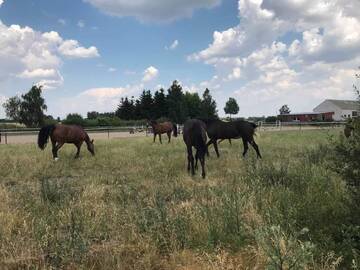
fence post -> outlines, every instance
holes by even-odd
[[[5,131],[5,144],[7,144],[7,133]]]
[[[110,128],[109,130],[109,127],[107,131],[108,133],[108,140],[109,138]]]
[[[0,145],[1,143],[1,139],[2,135],[1,137],[1,131],[0,134]]]

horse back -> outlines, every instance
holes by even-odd
[[[52,136],[56,141],[66,143],[75,143],[86,140],[88,136],[84,129],[82,127],[75,125],[65,125],[59,124],[57,125],[56,125],[54,130]]]

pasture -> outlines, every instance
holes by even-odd
[[[73,160],[76,148],[72,145],[65,145],[59,152],[60,161],[54,162],[51,157],[51,143],[41,152],[35,144],[11,145],[0,145],[0,269],[49,269],[53,268],[76,269],[296,269],[333,269],[351,253],[342,241],[339,245],[342,221],[348,217],[350,210],[350,196],[342,179],[328,168],[325,156],[329,136],[338,136],[340,129],[305,131],[262,132],[255,138],[264,159],[257,161],[255,151],[251,148],[246,159],[242,158],[243,147],[241,140],[234,140],[231,146],[226,140],[220,144],[221,158],[217,159],[213,148],[209,147],[210,157],[206,159],[207,178],[202,180],[199,169],[193,178],[186,171],[187,161],[185,147],[181,135],[170,143],[152,143],[152,137],[103,140],[95,141],[95,158],[83,147],[80,160]]]

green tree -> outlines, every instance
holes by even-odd
[[[196,118],[200,116],[201,114],[201,100],[198,94],[199,93],[192,93],[186,92],[184,96],[184,99],[186,104],[188,115],[188,117],[192,118]]]
[[[152,95],[150,90],[145,91],[144,89],[139,99],[140,100],[141,114],[141,118],[146,119],[152,119],[153,117],[153,100]]]
[[[38,86],[34,85],[27,94],[22,95],[22,100],[20,108],[20,118],[22,123],[29,127],[33,127],[42,126],[44,123],[45,117],[44,113],[47,109],[44,98],[41,96],[42,92],[42,86]]]
[[[286,114],[290,114],[291,111],[289,107],[287,106],[289,105],[284,105],[279,109],[280,115]]]
[[[33,85],[29,92],[21,96],[21,98],[15,96],[8,99],[3,106],[4,106],[7,117],[26,125],[28,127],[33,127],[42,126],[45,121],[45,116],[44,112],[47,108],[45,101],[41,94],[42,94],[42,86]]]
[[[74,113],[72,114],[68,114],[66,118],[63,122],[64,124],[77,125],[84,126],[85,122],[83,118],[80,114]]]
[[[19,122],[21,122],[20,115],[21,99],[17,96],[13,96],[15,97],[10,97],[3,105],[7,117],[12,120]]]
[[[121,99],[120,103],[115,113],[115,115],[121,119],[126,120],[134,119],[134,107],[133,100],[130,100],[126,97]]]
[[[201,102],[201,118],[217,118],[217,106],[215,101],[212,97],[208,88],[207,87],[203,94],[203,98]]]
[[[88,112],[87,115],[87,119],[97,119],[95,118],[99,117],[99,113],[95,111],[90,111],[92,112]]]
[[[175,80],[171,86],[168,90],[168,94],[166,99],[167,101],[167,105],[169,112],[168,117],[173,121],[177,123],[182,123],[186,120],[187,114],[187,110],[186,105],[184,100],[184,96],[181,85]]]
[[[235,99],[230,97],[228,101],[227,100],[226,104],[224,108],[224,111],[225,113],[230,115],[230,119],[231,119],[231,115],[236,115],[239,111],[239,107],[236,100]]]
[[[164,89],[161,88],[160,90],[155,92],[154,94],[154,98],[153,109],[154,118],[158,119],[159,118],[164,117],[164,118],[168,116],[168,111],[165,93],[164,94]]]

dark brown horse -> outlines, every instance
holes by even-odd
[[[74,144],[77,148],[77,152],[75,158],[79,157],[81,147],[84,141],[86,142],[88,151],[93,155],[95,155],[94,148],[94,143],[93,145],[94,140],[90,140],[88,135],[82,127],[74,125],[65,125],[59,124],[55,125],[49,125],[42,127],[38,135],[38,145],[40,149],[44,150],[47,144],[49,137],[51,138],[52,146],[52,151],[54,160],[58,159],[57,151],[66,143]]]
[[[350,124],[352,123],[347,123],[345,126],[344,131],[344,135],[347,137],[345,138],[349,138],[354,130],[354,127]]]
[[[192,175],[194,175],[197,168],[198,159],[200,159],[202,170],[202,177],[205,178],[205,154],[207,151],[206,140],[207,142],[206,129],[206,125],[202,121],[195,119],[190,119],[185,122],[183,130],[183,139],[185,143],[187,148],[188,170],[189,172],[191,168]],[[196,159],[195,168],[194,167],[194,159],[192,151],[193,146],[196,150],[195,159]]]
[[[217,140],[234,139],[242,138],[244,149],[243,156],[245,156],[248,150],[248,142],[255,149],[258,158],[262,158],[257,144],[254,139],[255,130],[257,126],[251,122],[240,120],[230,122],[226,122],[216,119],[201,119],[206,125],[207,134],[210,139],[206,146],[213,144],[217,155],[219,157],[219,153],[218,149]]]
[[[157,135],[159,135],[159,140],[162,144],[161,135],[162,134],[166,133],[168,137],[168,143],[170,143],[171,137],[171,133],[173,132],[174,137],[177,137],[177,125],[170,122],[157,123],[155,120],[152,120],[148,122],[151,127],[152,127],[154,136],[153,142],[155,142],[156,136]]]

